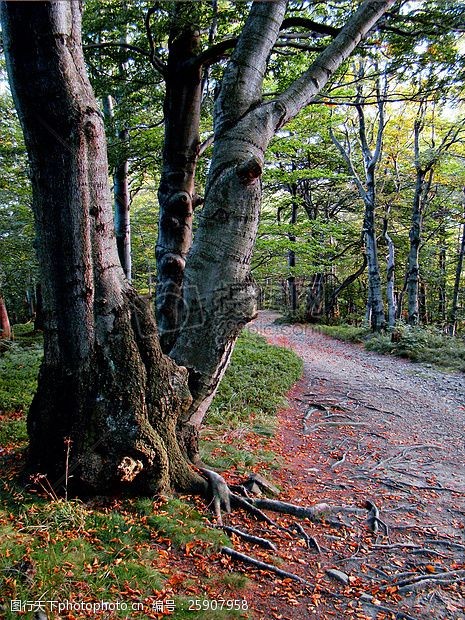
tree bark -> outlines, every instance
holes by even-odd
[[[130,283],[132,279],[131,231],[130,224],[130,211],[129,174],[129,164],[126,155],[119,155],[119,160],[114,167],[113,172],[114,221],[116,240],[119,259],[124,272]],[[110,95],[103,98],[103,109],[105,117],[110,120],[114,119],[113,99]],[[126,128],[116,132],[116,136],[125,146],[129,139],[129,132]],[[120,74],[123,70],[121,66]]]
[[[6,306],[5,301],[2,295],[0,295],[0,339],[10,340],[12,335],[10,323]]]
[[[464,211],[462,230],[457,259],[457,263],[454,281],[454,285],[449,322],[449,331],[450,335],[455,335],[457,326],[457,318],[459,302],[460,285],[461,281],[465,252],[465,213]]]
[[[28,415],[29,451],[29,470],[47,475],[51,484],[59,490],[68,483],[81,492],[104,493],[127,489],[148,493],[165,491],[174,486],[186,490],[204,489],[204,481],[195,475],[182,455],[175,436],[177,418],[190,404],[186,370],[178,367],[161,353],[155,323],[147,306],[133,291],[120,266],[114,237],[103,122],[86,74],[80,39],[81,3],[56,1],[47,3],[4,2],[2,6],[2,27],[9,76],[28,151],[33,189],[33,203],[45,315],[44,354],[37,391]],[[65,442],[70,439],[70,449],[69,480],[65,475]]]
[[[192,228],[194,208],[199,204],[199,198],[195,193],[195,172],[199,154],[200,139],[199,134],[200,112],[202,92],[202,66],[195,62],[200,33],[196,28],[184,27],[180,29],[175,19],[170,35],[168,65],[166,73],[166,91],[164,104],[165,132],[163,155],[163,167],[158,194],[160,211],[158,240],[156,247],[157,269],[157,290],[156,299],[158,327],[163,350],[168,353],[174,344],[180,328],[183,308],[183,283],[186,258],[192,244]],[[185,9],[179,4],[176,13]]]
[[[395,248],[394,243],[388,232],[388,219],[386,214],[383,229],[383,235],[387,245],[388,251],[386,262],[386,270],[387,274],[386,283],[386,292],[388,311],[388,324],[390,328],[395,326],[397,314],[397,308],[395,294]]]

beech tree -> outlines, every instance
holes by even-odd
[[[182,321],[164,345],[170,356],[162,353],[156,323],[148,304],[138,296],[125,277],[118,258],[113,225],[103,120],[86,74],[80,36],[81,7],[79,2],[3,2],[2,24],[9,77],[29,156],[38,254],[43,286],[45,352],[37,389],[28,417],[29,467],[46,474],[54,484],[64,473],[64,442],[69,440],[72,481],[76,489],[99,493],[124,488],[153,493],[173,488],[204,492],[207,484],[189,465],[196,458],[198,431],[209,403],[228,362],[236,337],[244,324],[255,316],[255,289],[249,270],[261,200],[261,177],[265,151],[274,133],[311,101],[394,0],[366,0],[305,72],[273,100],[263,100],[263,85],[269,55],[285,22],[286,1],[254,2],[223,75],[214,113],[214,149],[199,226],[186,261],[183,253],[197,196],[193,195],[192,172],[198,141],[196,123],[179,128],[167,126],[164,149],[173,157],[173,164],[164,170],[160,193],[162,238],[167,238],[166,271],[176,285],[182,279]],[[169,44],[175,52],[166,70],[173,97],[164,104],[170,114],[169,103],[192,119],[194,100],[181,96],[185,84],[194,84],[196,94],[203,64],[225,48],[197,51],[198,30],[192,28],[173,33]],[[161,333],[172,333],[165,325]]]
[[[368,267],[368,296],[366,318],[374,331],[381,331],[385,326],[385,317],[381,285],[375,217],[375,213],[377,205],[376,178],[376,172],[381,156],[382,150],[383,134],[385,126],[385,110],[386,84],[382,85],[378,76],[375,88],[378,114],[377,123],[376,133],[374,149],[369,143],[366,115],[364,109],[365,101],[362,86],[358,84],[355,105],[358,121],[358,139],[363,160],[364,178],[363,182],[358,173],[352,155],[352,148],[347,131],[345,144],[338,140],[333,131],[330,130],[331,139],[341,154],[362,198],[365,207],[363,227],[363,234]],[[360,63],[358,70],[359,79],[363,78],[367,68],[366,63]],[[377,63],[374,67],[378,73]]]

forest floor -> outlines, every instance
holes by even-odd
[[[294,620],[313,618],[409,618],[435,620],[465,618],[465,375],[444,373],[431,367],[366,351],[360,346],[335,340],[308,326],[275,324],[277,314],[263,311],[249,328],[266,337],[270,343],[293,349],[304,361],[304,375],[288,395],[289,407],[279,413],[279,427],[270,448],[280,455],[281,466],[272,477],[282,490],[280,500],[304,506],[325,502],[331,505],[364,507],[367,501],[375,503],[381,521],[370,522],[378,526],[375,534],[365,516],[340,510],[340,520],[329,519],[320,523],[301,521],[312,540],[307,541],[278,528],[264,530],[255,525],[255,534],[272,538],[280,551],[274,555],[264,551],[243,551],[301,577],[311,585],[270,576],[250,566],[245,569],[251,579],[246,596],[257,618],[267,617]],[[228,524],[245,525],[240,516],[226,516]],[[296,522],[295,518],[277,518],[280,528]],[[314,547],[313,540],[317,542],[321,552]]]

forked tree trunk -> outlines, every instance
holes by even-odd
[[[325,311],[324,304],[325,306],[325,292],[324,288],[325,284],[325,275],[322,273],[318,273],[313,275],[307,288],[306,303],[305,320],[310,323],[315,323],[320,321]]]
[[[11,339],[12,334],[11,329],[10,323],[6,306],[3,296],[0,295],[0,339],[4,339],[8,340]]]
[[[364,2],[334,40],[300,78],[275,100],[262,102],[262,89],[268,57],[279,33],[286,6],[285,0],[266,3],[254,2],[248,19],[226,70],[215,106],[215,136],[213,157],[208,179],[201,221],[186,266],[184,277],[184,306],[183,327],[170,353],[175,362],[189,369],[189,383],[194,401],[188,412],[180,418],[179,433],[188,454],[195,460],[197,453],[198,431],[219,382],[227,367],[236,338],[241,329],[256,313],[255,285],[250,276],[250,262],[256,236],[262,195],[261,178],[265,150],[276,131],[310,102],[382,14],[393,4],[393,0],[371,0]]]
[[[71,437],[71,468],[74,482],[100,493],[130,485],[140,491],[157,492],[172,485],[182,489],[204,489],[204,482],[192,472],[179,447],[175,433],[176,426],[185,450],[195,459],[199,426],[230,357],[234,342],[243,324],[255,315],[255,289],[249,270],[261,199],[261,174],[265,150],[275,131],[307,105],[394,0],[367,0],[307,72],[275,101],[262,103],[262,88],[268,57],[277,38],[287,2],[255,2],[224,76],[215,111],[215,146],[201,222],[185,269],[182,330],[175,313],[164,313],[163,335],[174,331],[177,337],[170,354],[181,367],[162,354],[153,318],[144,302],[133,292],[118,263],[107,180],[107,164],[102,121],[85,72],[80,41],[80,2],[25,3],[7,2],[2,7],[3,34],[11,83],[26,139],[32,176],[39,261],[44,284],[45,330],[45,354],[37,392],[29,414],[30,464],[51,476],[51,482],[63,481],[65,454],[63,441]],[[173,160],[166,161],[159,195],[162,208],[158,246],[162,280],[167,284],[166,299],[177,299],[184,264],[184,249],[189,241],[194,198],[192,189],[198,125],[175,125],[166,128],[166,138],[173,149]],[[174,75],[168,87],[180,93],[167,99],[170,105],[185,105],[186,112],[198,110]],[[179,67],[191,70],[191,97],[201,96],[197,85],[202,63],[193,61]],[[183,33],[170,42],[180,46],[181,59],[195,46],[196,32],[191,32],[185,46]],[[169,349],[171,335],[164,342]]]
[[[33,188],[33,204],[45,313],[45,348],[38,386],[28,417],[30,471],[45,473],[57,489],[65,485],[65,440],[70,439],[69,481],[78,489],[101,493],[131,487],[140,492],[156,493],[174,486],[187,490],[202,489],[203,481],[194,474],[181,453],[175,435],[177,418],[190,404],[186,370],[178,367],[161,353],[155,323],[147,306],[132,290],[119,264],[114,235],[103,123],[86,74],[80,40],[81,3],[72,1],[43,3],[6,2],[2,6],[2,26],[9,75],[28,150]]]
[[[359,176],[351,156],[350,142],[346,145],[341,144],[330,128],[330,137],[341,154],[356,185],[365,206],[363,226],[363,231],[368,269],[368,292],[365,319],[374,331],[381,331],[385,326],[385,318],[382,294],[375,223],[376,193],[376,169],[381,157],[382,145],[385,123],[384,119],[385,93],[381,94],[380,77],[376,85],[378,114],[378,123],[375,148],[372,152],[369,144],[364,107],[364,98],[361,85],[359,86],[356,101],[356,107],[358,118],[358,134],[364,165],[364,183]],[[365,74],[365,65],[361,63],[359,69],[359,78],[363,78]]]

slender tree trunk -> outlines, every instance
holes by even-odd
[[[114,188],[114,224],[118,254],[120,262],[126,277],[130,282],[132,279],[131,233],[130,220],[130,204],[129,181],[128,173],[129,169],[129,163],[126,157],[123,157],[121,161],[115,167],[113,176]],[[119,139],[125,144],[129,138],[129,133],[127,129],[122,129],[118,135]]]
[[[374,203],[370,200],[365,203],[365,218],[364,231],[367,261],[368,267],[368,285],[369,287],[368,304],[370,308],[370,325],[374,331],[379,331],[385,327],[385,319],[382,295],[376,236],[374,217]]]
[[[305,320],[310,323],[315,323],[319,321],[325,312],[324,305],[325,296],[324,287],[324,281],[325,277],[323,273],[316,273],[312,278],[307,288],[306,307]]]
[[[446,263],[447,259],[446,248],[445,230],[443,228],[440,240],[440,245],[438,261],[439,280],[438,293],[438,313],[440,322],[444,326],[446,323],[446,310],[447,306],[446,293]]]
[[[129,163],[125,155],[119,155],[119,160],[113,170],[114,221],[115,233],[119,259],[124,272],[128,280],[132,281],[131,229],[130,228],[130,204],[129,181],[128,170],[129,172]],[[114,119],[113,101],[111,95],[103,98],[103,108],[105,116],[109,119]],[[129,139],[129,133],[127,129],[123,129],[117,132],[117,137],[123,145],[126,145]]]
[[[114,237],[103,122],[86,74],[80,39],[80,2],[7,2],[2,4],[2,29],[9,76],[28,150],[33,190],[33,205],[45,312],[44,355],[37,391],[28,416],[30,470],[46,474],[57,490],[64,486],[65,440],[71,439],[70,470],[74,487],[100,494],[126,488],[149,493],[165,491],[174,486],[188,491],[204,488],[203,481],[194,474],[180,452],[175,433],[177,418],[190,404],[186,370],[178,368],[161,353],[155,324],[148,307],[132,290],[120,267]]]
[[[202,89],[202,67],[194,62],[201,32],[193,28],[179,29],[175,21],[170,37],[164,108],[165,124],[165,136],[163,154],[163,167],[158,194],[160,210],[158,239],[156,248],[157,268],[157,291],[156,300],[158,325],[163,351],[169,352],[176,340],[184,307],[183,298],[183,282],[186,258],[192,244],[192,226],[194,209],[199,203],[199,198],[195,193],[194,181],[200,141],[199,130]],[[184,9],[180,4],[179,11]]]
[[[43,331],[44,327],[44,311],[43,307],[42,286],[40,282],[35,285],[35,304],[34,327],[34,331]]]
[[[450,335],[455,335],[457,326],[457,318],[459,302],[460,285],[461,281],[465,252],[465,212],[464,214],[464,222],[462,226],[462,232],[460,241],[454,282],[454,286],[449,321],[449,331]]]
[[[6,306],[4,299],[2,295],[0,295],[0,339],[10,340],[12,335],[10,323]]]
[[[412,210],[411,227],[409,234],[410,245],[408,259],[407,291],[408,301],[408,321],[410,325],[417,325],[419,322],[419,250],[421,241],[422,221],[421,197],[423,192],[425,177],[424,171],[420,170],[417,174],[415,192]]]
[[[387,215],[385,216],[383,230],[383,235],[388,248],[387,263],[387,270],[386,291],[388,311],[388,324],[390,328],[395,326],[397,311],[395,293],[395,247],[392,239],[388,233],[388,220]]]
[[[291,312],[294,316],[297,312],[298,302],[297,288],[295,275],[290,275],[287,280],[288,284],[290,307]],[[298,207],[296,199],[297,188],[294,183],[290,188],[293,199],[291,209],[290,225],[294,225],[297,223]],[[288,265],[291,271],[296,267],[296,259],[295,250],[291,248],[296,241],[296,237],[292,232],[289,236],[291,247],[288,252]]]

